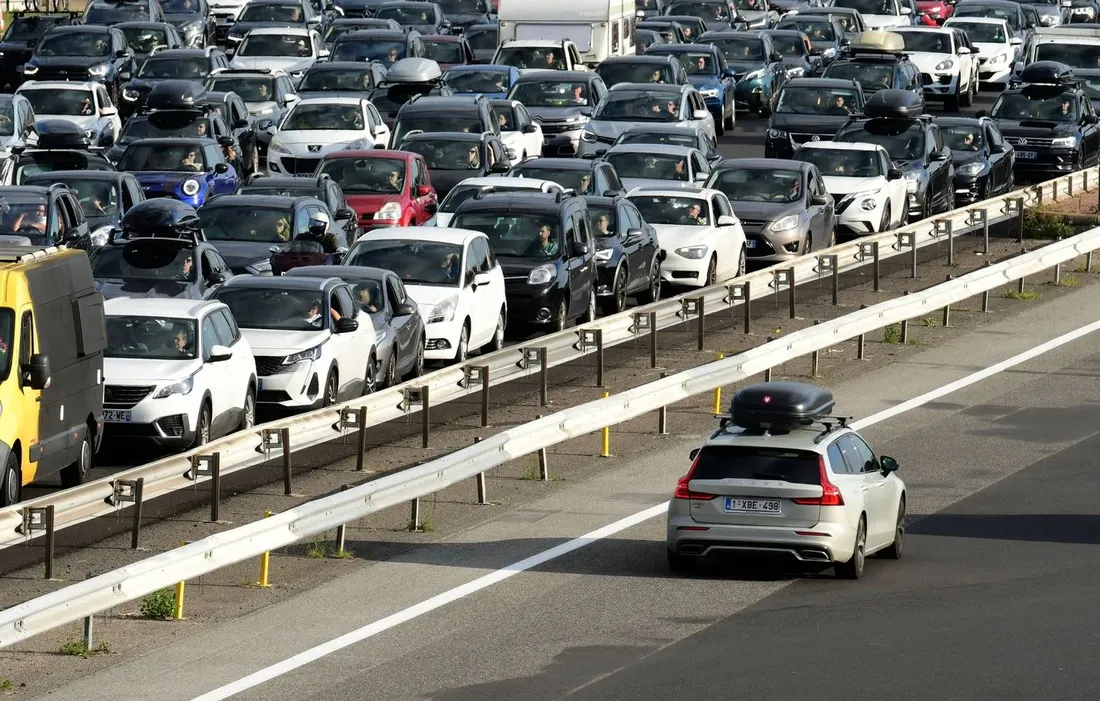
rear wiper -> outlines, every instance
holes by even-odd
[[[779,473],[758,471],[754,473],[754,479],[767,479],[781,481],[788,481],[786,475]]]

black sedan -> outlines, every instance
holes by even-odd
[[[1015,148],[1005,140],[995,122],[991,118],[944,117],[936,120],[944,140],[951,150],[955,171],[954,181],[956,205],[963,205],[981,201],[1013,191],[1015,187],[1014,169],[1015,163]]]
[[[660,264],[666,255],[658,244],[655,229],[644,220],[634,204],[624,196],[615,198],[588,196],[586,200],[591,220],[596,254],[598,283],[597,295],[603,314],[613,314],[624,310],[628,296],[635,296],[640,304],[648,304],[659,301],[661,292]]]
[[[121,297],[162,297],[186,299],[201,299],[211,290],[219,286],[232,276],[217,251],[209,243],[173,238],[137,238],[132,240],[117,239],[97,249],[91,256],[91,265],[96,288],[106,299]]]

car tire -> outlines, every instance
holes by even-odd
[[[326,379],[324,391],[322,398],[322,407],[332,406],[337,403],[338,399],[339,381],[337,369],[333,368],[330,372]]]
[[[407,378],[418,378],[424,374],[426,340],[422,335],[417,343],[414,357],[413,364],[409,371],[405,376]]]
[[[740,250],[738,260],[737,268],[735,273],[735,277],[739,277],[744,276],[747,272],[747,249],[743,246]]]
[[[601,305],[603,314],[608,315],[617,313],[624,310],[626,305],[626,293],[627,275],[626,270],[620,267],[616,273],[611,297]]]
[[[672,573],[679,574],[690,574],[696,569],[697,559],[692,556],[685,556],[671,551],[667,551],[667,560],[669,569]]]
[[[384,388],[389,388],[395,386],[398,382],[396,348],[390,355],[385,376],[384,384]]]
[[[211,434],[212,414],[209,401],[204,401],[200,409],[196,422],[194,437],[192,441],[191,448],[196,448],[210,442]]]
[[[735,108],[731,103],[730,107],[729,114],[724,120],[724,125],[727,130],[733,130],[735,127]]]
[[[498,319],[490,349],[494,352],[502,350],[505,346],[506,314],[505,309],[502,307],[498,314]]]
[[[256,414],[256,394],[254,388],[250,385],[247,391],[242,408],[242,413],[241,420],[238,426],[238,431],[248,430],[254,427]]]
[[[961,101],[959,93],[955,95],[948,96],[945,98],[944,107],[945,111],[950,112],[958,112],[960,109],[960,103]]]
[[[855,536],[855,545],[853,554],[849,560],[843,563],[836,563],[834,567],[835,574],[838,578],[856,580],[862,577],[865,565],[866,531],[866,518],[861,516]]]
[[[568,306],[566,300],[570,295],[567,290],[563,294],[563,298],[559,303],[558,311],[555,321],[555,329],[559,332],[564,330],[568,324]]]
[[[598,314],[598,305],[596,293],[594,286],[590,286],[588,303],[581,319],[581,323],[585,324],[594,322],[597,318]]]
[[[21,497],[21,480],[19,464],[19,459],[15,452],[9,451],[2,475],[0,475],[0,506],[5,507],[18,503]]]
[[[468,321],[463,325],[458,342],[454,364],[460,364],[464,363],[468,360],[469,350],[470,325]]]
[[[660,274],[660,264],[655,260],[651,268],[651,274],[648,287],[638,298],[642,305],[655,303],[661,299],[662,280]]]
[[[898,509],[894,540],[890,545],[878,553],[881,558],[892,560],[899,560],[903,557],[904,546],[905,526],[904,522],[906,510],[906,503],[904,495],[900,501]]]
[[[709,287],[716,284],[717,276],[717,255],[712,255],[707,269],[704,287]]]
[[[726,130],[725,127],[725,122],[724,118],[714,119],[715,132],[716,136],[720,137],[724,135]]]
[[[378,366],[378,361],[376,356],[373,351],[369,357],[364,373],[364,378],[361,396],[372,394],[375,390],[377,382]]]
[[[880,223],[879,233],[887,231],[890,229],[893,223],[891,219],[891,203],[887,202],[884,208],[883,214]]]

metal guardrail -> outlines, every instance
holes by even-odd
[[[1100,248],[1100,227],[909,295],[890,300],[799,331],[727,359],[715,361],[603,399],[592,401],[510,429],[436,460],[297,507],[265,519],[226,531],[64,588],[0,612],[0,649],[68,623],[83,619],[156,591],[336,528],[384,509],[433,493],[538,450],[615,425],[672,404],[744,380],[776,366],[879,329],[917,317],[1034,274]]]
[[[0,549],[113,513],[136,501],[153,499],[248,468],[264,464],[281,466],[289,495],[291,454],[406,416],[481,391],[485,417],[489,388],[591,355],[600,356],[604,348],[649,339],[651,357],[655,358],[657,333],[663,329],[742,305],[747,321],[751,302],[796,288],[799,283],[831,276],[836,286],[839,274],[867,265],[876,265],[882,260],[909,255],[915,277],[919,249],[947,242],[950,263],[955,237],[1002,222],[1023,217],[1023,210],[1066,194],[1080,193],[1100,187],[1100,169],[1092,168],[887,232],[868,236],[709,287],[636,308],[469,360],[465,365],[447,368],[368,396],[233,434],[191,451],[169,457],[72,488],[0,509]],[[703,323],[698,321],[702,340]]]

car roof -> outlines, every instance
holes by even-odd
[[[997,24],[1007,24],[1007,20],[1000,18],[975,17],[951,17],[946,20],[945,25],[963,23]]]
[[[569,158],[544,157],[529,159],[520,163],[514,167],[513,171],[522,169],[528,166],[546,166],[566,170],[586,171],[591,170],[596,160]]]
[[[310,36],[311,28],[295,26],[284,26],[282,27],[261,27],[253,29],[248,33],[251,35],[276,35],[289,34],[293,36]]]
[[[538,190],[547,185],[551,185],[561,187],[560,183],[550,180],[531,178],[510,177],[502,175],[467,178],[459,182],[453,189],[461,187],[493,187],[497,186],[513,188],[520,188],[534,190]]]
[[[891,32],[900,34],[911,33],[934,33],[944,35],[953,35],[954,32],[949,28],[915,25],[903,27],[897,27],[890,29]]]
[[[402,137],[402,141],[454,141],[463,142],[467,141],[474,142],[481,142],[484,135],[483,133],[463,132],[422,132],[418,133],[411,133]]]
[[[458,65],[448,69],[445,73],[486,72],[504,72],[519,71],[515,67],[501,64],[465,64],[463,65]]]
[[[786,87],[808,87],[831,88],[853,88],[857,87],[856,81],[849,79],[812,77],[808,78],[795,78],[787,81]]]
[[[208,310],[224,307],[224,303],[210,300],[202,300],[171,298],[153,298],[117,297],[104,301],[104,310],[107,316],[136,316],[185,318],[196,319]]]
[[[565,41],[571,41],[567,39],[556,40],[552,39],[515,39],[506,41],[501,45],[509,47],[518,46],[522,47],[526,46],[535,47],[551,47],[560,48]]]
[[[516,83],[540,82],[544,80],[561,82],[572,81],[588,81],[595,77],[599,77],[594,73],[579,71],[563,71],[546,70],[542,71],[535,71],[530,73],[522,74],[517,78]],[[496,64],[485,64],[488,65],[498,65]]]
[[[26,177],[25,181],[35,178],[53,183],[61,180],[62,178],[66,180],[110,180],[118,182],[122,180],[125,176],[133,174],[127,172],[96,170],[61,170],[59,171],[49,171],[31,174]]]
[[[612,65],[622,63],[655,64],[667,64],[669,61],[669,57],[646,53],[641,55],[611,56],[603,60],[600,65]],[[658,44],[651,48],[666,46],[666,44]],[[680,46],[670,44],[668,46]]]
[[[816,7],[800,8],[798,14],[802,15],[815,14],[819,15],[832,14],[858,14],[859,12],[856,8],[830,6],[828,7]]]
[[[377,28],[371,28],[352,31],[340,35],[336,41],[339,43],[346,40],[379,38],[404,41],[408,35],[405,31]]]
[[[474,210],[504,212],[515,211],[535,211],[544,212],[550,210],[557,211],[576,198],[561,198],[558,193],[544,193],[537,191],[525,191],[523,192],[510,192],[488,193],[479,198],[469,198],[458,207],[460,211]]]
[[[5,195],[24,194],[34,194],[44,196],[48,194],[49,186],[25,185],[13,185],[11,186],[0,186],[0,197]]]
[[[937,125],[944,126],[977,126],[981,124],[985,121],[989,121],[988,117],[969,117],[963,116],[943,117],[937,116],[936,121]]]
[[[460,35],[429,34],[425,34],[420,37],[424,40],[429,40],[442,43],[460,43],[464,38]],[[413,0],[418,4],[423,2],[423,0]]]
[[[217,142],[212,139],[204,137],[149,137],[135,140],[127,146],[132,146],[138,144],[149,145],[147,144],[159,145],[163,145],[185,143],[199,143],[205,146],[210,145],[217,145]]]
[[[647,49],[645,56],[656,56],[662,53],[691,52],[695,53],[702,52],[708,52],[715,53],[719,51],[717,46],[709,44],[681,43],[666,43],[664,44],[656,44]]]
[[[345,150],[333,152],[326,155],[325,160],[333,159],[354,158],[382,158],[402,160],[406,161],[415,158],[420,157],[420,154],[404,151],[388,149],[378,149],[376,150]]]
[[[87,81],[77,82],[79,81],[44,80],[46,81],[27,81],[17,88],[16,94],[26,91],[37,89],[48,89],[93,90],[98,83]]]
[[[733,159],[725,159],[713,168],[714,171],[736,167],[750,169],[775,169],[806,170],[810,168],[811,164],[801,161],[791,159],[759,158],[735,158]]]
[[[350,279],[355,280],[367,279],[374,280],[381,280],[387,275],[393,275],[392,271],[376,267],[366,266],[322,265],[298,267],[286,272],[284,276],[297,277],[324,278],[335,277],[346,280]]]
[[[108,34],[111,28],[107,26],[90,24],[81,24],[77,25],[56,25],[47,29],[50,34],[59,33],[66,33],[81,32],[101,34]]]
[[[472,230],[449,227],[420,227],[389,227],[375,230],[361,240],[399,240],[447,243],[464,245],[476,238],[484,238],[485,234]]]
[[[340,69],[344,70],[355,69],[369,69],[380,62],[376,62],[338,61],[324,61],[315,63],[308,68],[307,72],[326,70],[335,70]]]
[[[865,151],[877,151],[881,149],[879,145],[862,142],[813,141],[801,144],[800,148],[804,148],[828,150]]]
[[[163,28],[171,23],[146,20],[134,20],[132,21],[119,22],[112,25],[118,28]]]
[[[146,60],[150,58],[175,57],[206,57],[206,53],[204,49],[199,49],[183,47],[167,49],[159,51],[155,54],[150,55]]]
[[[278,176],[264,175],[263,177],[259,177],[252,181],[241,185],[242,188],[247,187],[319,187],[323,180],[315,177],[305,176]]]
[[[236,207],[245,206],[267,208],[291,208],[302,200],[316,201],[316,198],[304,196],[265,195],[246,193],[242,194],[230,193],[215,196],[205,203],[199,210],[217,207]]]
[[[698,149],[688,146],[669,144],[630,143],[626,144],[620,144],[612,146],[604,155],[607,156],[617,153],[651,153],[665,155],[686,156],[694,152],[698,152]]]
[[[330,278],[315,278],[302,276],[298,277],[288,276],[266,276],[236,275],[223,284],[221,290],[240,287],[264,289],[305,290],[323,290],[327,287],[326,283]]]
[[[648,91],[663,92],[681,94],[686,91],[692,89],[692,85],[682,85],[662,83],[619,83],[609,88],[609,92],[614,91],[622,92],[633,91]]]
[[[425,95],[414,102],[402,104],[401,111],[418,111],[422,109],[429,111],[477,108],[478,104],[478,97],[462,95],[449,96],[433,95]]]
[[[366,98],[359,97],[339,96],[325,96],[323,97],[309,97],[301,99],[297,104],[320,105],[326,104],[339,105],[354,105],[359,106],[368,101]]]
[[[731,424],[723,429],[719,429],[708,435],[704,445],[718,445],[741,444],[780,449],[796,449],[823,454],[835,440],[818,440],[824,430],[820,422],[809,426],[795,426],[787,433],[763,434]],[[833,426],[827,435],[831,437],[838,437],[855,431],[849,427]]]
[[[638,196],[643,195],[648,196],[652,196],[700,199],[708,199],[712,196],[724,194],[716,189],[693,187],[686,187],[682,189],[644,186],[635,188],[627,193],[627,197]]]

